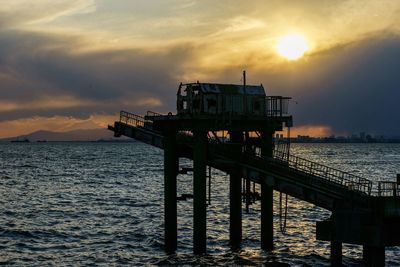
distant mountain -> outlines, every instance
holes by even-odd
[[[100,141],[121,140],[131,140],[133,139],[121,138],[115,138],[112,132],[106,129],[79,129],[81,130],[76,130],[64,132],[56,132],[40,130],[26,135],[18,136],[10,138],[1,139],[1,141],[24,140],[26,139],[32,142],[41,141],[97,141],[102,140]]]

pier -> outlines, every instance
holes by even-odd
[[[261,191],[258,195],[261,202],[261,230],[260,245],[263,250],[271,251],[274,247],[273,208],[273,190],[280,192],[331,211],[332,215],[328,220],[316,222],[316,239],[331,243],[331,266],[342,265],[342,243],[363,245],[363,260],[367,266],[385,266],[385,246],[400,246],[400,181],[380,182],[375,185],[370,180],[291,155],[288,144],[277,144],[273,138],[276,132],[292,126],[292,116],[288,115],[288,97],[266,95],[263,87],[246,85],[244,76],[244,85],[231,85],[202,83],[180,84],[177,96],[177,114],[160,114],[149,111],[144,117],[121,110],[120,119],[108,128],[117,136],[127,136],[164,150],[164,209],[165,231],[165,251],[170,254],[177,250],[177,199],[177,175],[193,171],[193,253],[202,255],[207,251],[206,241],[207,221],[206,211],[211,187],[208,171],[209,167],[221,170],[229,175],[230,244],[233,250],[239,248],[242,240],[242,199],[248,207],[251,197],[258,193],[251,190],[251,183],[260,184]],[[179,158],[193,159],[193,170],[182,169],[179,165]]]

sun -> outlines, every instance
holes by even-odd
[[[297,33],[292,33],[280,37],[278,40],[276,47],[277,52],[283,57],[289,60],[296,60],[302,57],[304,54],[309,48],[309,46],[307,41],[305,37]]]

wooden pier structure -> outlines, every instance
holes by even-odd
[[[206,224],[207,192],[211,184],[207,182],[207,166],[229,173],[230,237],[230,244],[233,249],[239,248],[242,238],[242,193],[243,181],[259,184],[261,189],[261,249],[268,251],[273,250],[273,191],[275,190],[331,211],[332,215],[328,220],[316,222],[316,238],[331,243],[331,266],[340,266],[342,261],[342,243],[363,245],[363,258],[367,266],[385,266],[385,246],[400,246],[400,186],[398,182],[381,182],[376,186],[369,180],[304,159],[291,155],[287,149],[280,149],[274,142],[274,133],[292,125],[292,117],[287,114],[288,97],[262,95],[264,88],[260,86],[210,84],[193,83],[180,86],[178,91],[177,114],[162,115],[150,111],[143,117],[121,110],[119,121],[108,127],[117,136],[124,135],[164,150],[164,193],[165,251],[172,254],[177,248],[177,174],[187,171],[179,167],[179,158],[193,159],[193,249],[195,254],[206,254]]]

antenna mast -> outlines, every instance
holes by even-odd
[[[246,84],[246,70],[243,70],[243,83],[244,99],[244,109],[246,115],[247,113],[247,99]]]

